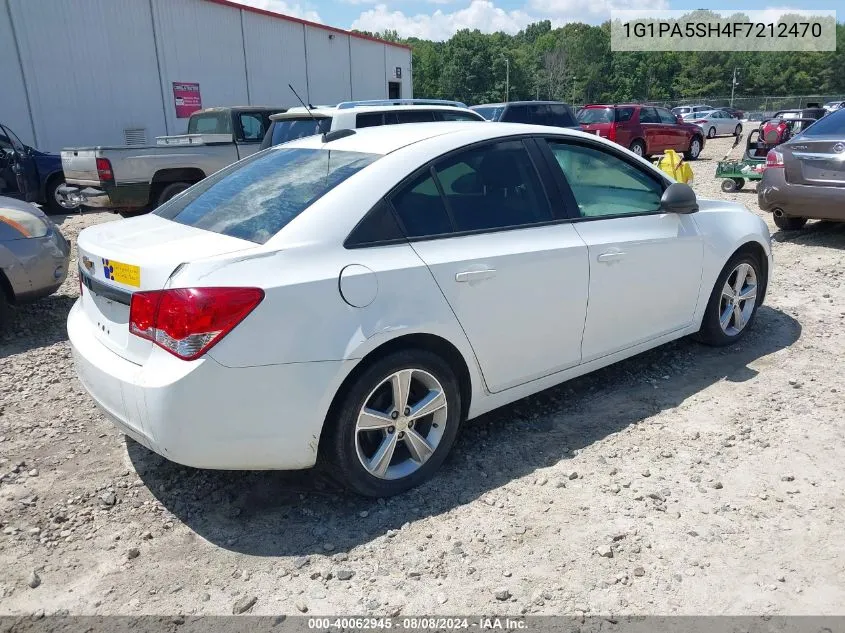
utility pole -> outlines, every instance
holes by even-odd
[[[573,75],[572,80],[572,98],[571,103],[574,104],[575,102],[575,97],[576,85],[575,83],[577,79],[577,77]]]
[[[505,102],[509,102],[509,59],[503,56],[506,63],[506,87]]]
[[[737,84],[737,72],[738,68],[736,66],[733,71],[732,86],[731,94],[730,107],[733,107],[734,99],[734,94],[735,88]]]

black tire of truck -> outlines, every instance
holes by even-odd
[[[162,189],[153,208],[156,208],[190,187],[193,183],[181,182],[175,182],[169,184]]]

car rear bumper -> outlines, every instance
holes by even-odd
[[[83,187],[65,184],[61,186],[57,189],[57,194],[61,197],[62,205],[68,208],[75,208],[81,206],[96,208],[110,208],[115,206],[106,192],[100,189],[93,187]]]
[[[227,368],[207,356],[191,362],[182,361],[157,347],[143,366],[125,360],[104,346],[95,337],[92,324],[77,301],[68,318],[68,332],[77,373],[83,385],[99,406],[120,430],[151,450],[174,462],[198,468],[248,470],[309,468],[314,465],[323,423],[336,389],[355,361],[299,363],[243,368]]]
[[[763,171],[763,177],[758,187],[758,202],[761,210],[768,212],[781,212],[787,216],[840,221],[845,221],[845,187],[799,185],[786,182],[784,169],[769,169]]]

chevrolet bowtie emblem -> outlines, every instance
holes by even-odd
[[[93,272],[94,268],[94,262],[87,257],[88,256],[83,256],[82,259],[83,264],[85,268],[88,272]]]

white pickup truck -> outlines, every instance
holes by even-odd
[[[195,183],[228,165],[257,152],[271,122],[269,116],[287,110],[282,108],[242,106],[205,109],[192,114],[188,122],[188,134],[157,137],[155,146],[101,146],[64,149],[61,154],[66,185],[57,190],[68,205],[112,209],[126,216],[152,210]]]

